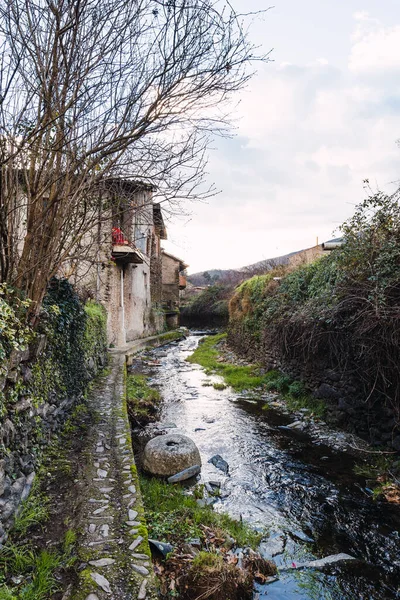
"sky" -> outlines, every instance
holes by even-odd
[[[209,156],[208,178],[221,192],[206,203],[196,203],[186,207],[191,214],[167,223],[169,240],[163,246],[190,265],[190,273],[216,268],[235,268],[316,245],[337,235],[337,227],[354,213],[354,206],[363,200],[367,193],[363,181],[368,179],[372,190],[395,191],[400,177],[400,0],[276,0],[273,7],[261,18],[254,19],[249,38],[266,52],[272,49],[270,56],[273,62],[263,65],[238,100],[235,135],[232,139],[216,138]],[[233,7],[240,12],[255,11],[267,8],[270,4],[263,0],[232,0]]]

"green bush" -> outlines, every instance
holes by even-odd
[[[91,300],[84,306],[74,289],[68,280],[53,278],[43,302],[40,324],[38,330],[47,336],[47,345],[43,354],[39,359],[36,369],[38,394],[42,390],[46,379],[51,378],[47,383],[50,387],[53,379],[55,392],[64,394],[71,397],[80,395],[86,388],[91,376],[86,367],[87,359],[91,357],[95,359],[100,355],[105,353],[106,343],[106,313],[103,307]]]
[[[84,306],[84,310],[86,314],[86,319],[83,345],[86,358],[93,356],[97,356],[104,353],[107,346],[107,314],[105,308],[101,305],[90,299]]]
[[[374,402],[379,398],[385,403],[389,402],[396,411],[400,413],[400,219],[399,192],[392,196],[377,193],[368,198],[356,208],[355,215],[341,226],[344,242],[342,246],[310,264],[301,266],[281,277],[279,282],[273,279],[274,273],[250,279],[237,288],[230,302],[229,340],[248,350],[250,355],[257,356],[267,347],[284,361],[295,359],[298,363],[311,366],[323,356],[331,367],[340,371],[347,368],[357,380],[360,394]],[[300,389],[294,393],[301,395]]]
[[[29,301],[21,300],[13,289],[4,284],[0,284],[0,364],[4,365],[5,359],[9,357],[12,351],[24,349],[33,338],[34,334],[25,323],[27,308],[31,305]]]
[[[217,284],[208,287],[195,297],[185,306],[181,310],[181,315],[189,319],[207,321],[214,321],[227,322],[229,317],[228,305],[228,301],[231,291],[229,287]]]
[[[296,399],[306,395],[307,391],[304,385],[301,381],[293,381],[288,387],[288,392],[292,397],[296,398]]]

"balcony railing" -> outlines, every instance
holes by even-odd
[[[141,251],[125,237],[121,229],[115,226],[112,230],[112,259],[118,264],[126,264],[130,263],[137,264],[141,264],[144,262],[145,258]]]

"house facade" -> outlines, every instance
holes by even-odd
[[[188,266],[180,259],[162,250],[162,304],[166,317],[166,323],[168,327],[173,328],[179,326],[179,312],[180,302],[186,288],[186,269]]]
[[[108,317],[107,327],[109,344],[120,347],[133,340],[162,331],[165,327],[165,318],[161,305],[161,239],[166,239],[166,231],[161,212],[160,205],[153,202],[153,190],[152,186],[128,179],[116,178],[105,182],[103,191],[104,197],[104,208],[96,230],[88,233],[81,244],[88,246],[87,258],[80,260],[71,273],[64,273],[76,286],[101,303],[106,309]]]

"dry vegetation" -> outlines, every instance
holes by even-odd
[[[273,280],[275,273],[254,277],[237,288],[230,302],[230,339],[246,339],[249,350],[266,347],[271,349],[284,359],[296,359],[306,365],[325,357],[332,368],[339,372],[350,371],[359,383],[359,389],[370,404],[377,402],[394,409],[398,423],[400,410],[400,278],[398,266],[400,262],[400,211],[397,193],[391,197],[376,193],[359,206],[351,219],[341,227],[346,242],[341,248],[309,265],[301,266],[285,276],[278,282]]]

